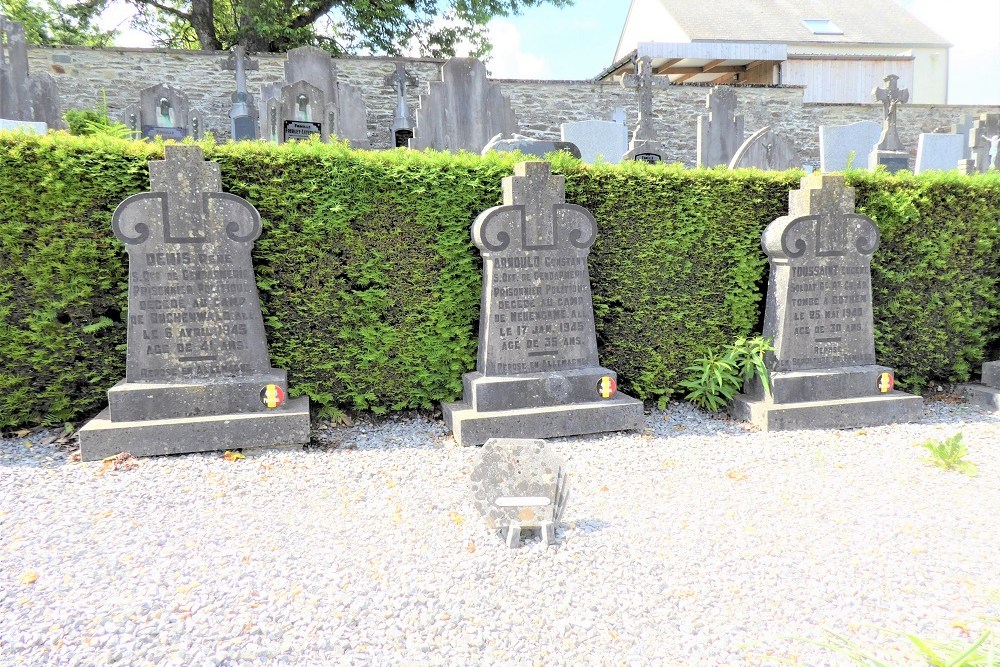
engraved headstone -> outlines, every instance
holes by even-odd
[[[850,124],[833,126],[819,126],[820,170],[824,172],[833,172],[844,171],[850,166],[854,168],[865,168],[867,157],[872,151],[879,139],[882,127],[874,121],[861,121]]]
[[[623,86],[636,89],[639,109],[637,125],[633,133],[628,150],[622,157],[623,161],[635,160],[653,164],[662,162],[666,159],[662,144],[657,138],[653,123],[653,88],[669,86],[671,81],[665,77],[653,77],[651,59],[648,55],[637,59],[635,65],[636,73],[625,75],[621,82]]]
[[[262,138],[277,143],[284,143],[291,140],[304,140],[315,134],[324,142],[329,141],[329,126],[325,114],[328,109],[323,91],[305,81],[298,81],[292,84],[276,86],[272,89],[261,89],[268,93],[275,93],[275,97],[270,95],[264,101],[264,116],[261,120],[265,133]]]
[[[420,106],[417,112],[413,138],[409,141],[409,147],[418,150],[428,149],[445,150],[456,152],[462,150],[479,153],[492,137],[500,133],[513,134],[519,132],[516,119],[507,97],[503,95],[499,85],[488,82],[485,64],[474,58],[452,58],[443,64],[441,81],[428,82],[428,93],[420,95]]]
[[[955,169],[958,162],[962,159],[966,138],[959,134],[921,133],[918,137],[918,143],[914,173],[918,174],[930,170],[948,171]]]
[[[967,169],[968,173],[984,173],[992,169],[1000,169],[1000,113],[984,113],[972,123],[968,136],[968,144],[971,156]]]
[[[774,351],[766,359],[770,380],[770,392],[765,392],[759,379],[749,384],[729,407],[735,417],[752,422],[764,430],[786,430],[802,428],[846,428],[919,420],[923,404],[919,397],[892,390],[894,379],[892,369],[875,364],[870,258],[879,245],[879,231],[873,220],[854,212],[854,189],[846,187],[843,175],[815,174],[802,178],[801,189],[789,192],[789,214],[773,221],[764,231],[761,244],[769,259],[770,269],[763,335],[773,340]]]
[[[628,149],[628,131],[625,125],[618,122],[595,120],[561,123],[560,128],[562,141],[574,144],[580,152],[581,160],[589,164],[593,164],[599,160],[612,164],[618,164]]]
[[[196,139],[200,139],[200,115],[191,110],[188,98],[184,92],[166,84],[160,84],[141,90],[139,104],[127,107],[122,116],[122,123],[145,138],[159,137],[178,140],[191,136]]]
[[[499,134],[491,139],[481,152],[485,156],[489,151],[504,152],[512,152],[516,150],[525,154],[542,158],[553,151],[563,151],[579,159],[581,155],[580,150],[572,143],[563,141],[557,142],[535,139],[514,133],[509,139],[505,135]]]
[[[137,456],[301,444],[309,439],[308,398],[287,399],[286,372],[271,367],[250,253],[262,226],[256,209],[243,199],[220,191],[220,165],[204,161],[200,146],[166,146],[166,160],[150,162],[151,192],[134,195],[121,203],[112,217],[113,234],[124,243],[129,256],[129,275],[126,377],[108,391],[109,407],[79,430],[82,460],[97,460],[126,450]]]
[[[236,92],[232,94],[232,106],[229,113],[231,121],[231,136],[234,141],[257,139],[258,114],[253,95],[247,91],[246,69],[259,69],[258,62],[247,59],[244,47],[237,45],[228,62],[223,65],[224,69],[230,69],[235,72],[236,84]]]
[[[407,147],[413,135],[413,129],[416,122],[410,109],[407,97],[408,87],[416,87],[417,81],[411,74],[407,73],[402,63],[396,63],[395,70],[385,78],[385,84],[393,89],[396,94],[396,111],[390,129],[390,145],[397,148],[402,147]]]
[[[751,135],[736,152],[729,164],[729,169],[746,168],[753,168],[774,171],[783,171],[797,166],[796,152],[794,145],[791,140],[782,134],[774,132],[770,127],[765,127]]]
[[[737,151],[744,141],[744,117],[736,113],[737,105],[737,95],[731,86],[718,85],[713,87],[706,98],[706,107],[709,111],[708,115],[698,116],[696,149],[697,153],[697,165],[701,167],[712,167],[720,165],[728,165]]]
[[[568,497],[568,484],[565,461],[552,450],[543,439],[510,439],[494,438],[487,441],[482,449],[479,462],[471,473],[472,489],[475,506],[485,520],[487,528],[504,533],[509,548],[520,546],[521,530],[526,529],[539,529],[544,546],[555,543],[555,530],[562,517]]]
[[[883,120],[882,131],[874,150],[868,155],[868,168],[873,170],[878,166],[883,164],[891,174],[909,167],[909,155],[898,138],[897,123],[897,115],[899,106],[907,102],[909,98],[909,90],[898,88],[898,75],[890,74],[884,77],[885,88],[876,87],[872,93],[874,98],[883,105]]]
[[[587,259],[598,230],[593,216],[582,207],[565,203],[565,177],[551,174],[549,162],[527,162],[516,164],[514,176],[503,179],[504,204],[481,213],[473,225],[471,237],[483,256],[483,278],[477,370],[463,375],[463,401],[441,405],[444,419],[459,444],[480,445],[492,437],[551,437],[641,428],[643,421],[642,403],[617,391],[616,373],[599,365]]]
[[[22,129],[43,133],[49,128],[60,129],[66,127],[60,113],[58,93],[54,79],[47,73],[30,74],[28,65],[27,46],[22,22],[13,22],[0,13],[0,129]]]

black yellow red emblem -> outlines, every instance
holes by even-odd
[[[280,386],[273,384],[268,384],[260,391],[260,399],[262,404],[269,408],[276,408],[282,405],[285,400],[285,392]]]
[[[892,373],[884,372],[879,375],[877,386],[881,393],[889,393],[894,388],[894,377]]]
[[[608,399],[614,396],[617,390],[617,384],[614,378],[610,376],[604,376],[599,381],[597,387],[599,395],[604,399]]]

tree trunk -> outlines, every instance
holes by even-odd
[[[222,45],[215,31],[214,18],[214,0],[192,0],[190,23],[198,38],[202,50],[222,50]]]

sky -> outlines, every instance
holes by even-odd
[[[559,9],[549,5],[529,9],[520,16],[494,20],[489,24],[493,53],[486,65],[494,78],[555,79],[579,80],[593,78],[611,64],[631,0],[575,0],[573,7]],[[896,0],[924,23],[953,44],[949,59],[949,87],[948,100],[949,104],[1000,105],[1000,0]],[[122,46],[149,46],[148,38],[140,33],[125,30],[117,43]],[[113,8],[104,19],[105,26],[115,25],[127,16],[122,8]],[[841,0],[845,2],[861,2],[865,0]]]

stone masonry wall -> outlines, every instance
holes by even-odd
[[[192,108],[204,114],[205,128],[222,141],[229,137],[230,96],[235,90],[234,71],[223,69],[229,53],[154,49],[127,49],[45,48],[29,48],[29,65],[32,72],[48,71],[57,80],[62,109],[98,107],[105,93],[110,114],[117,119],[127,105],[137,102],[140,89],[166,82],[187,92]],[[510,99],[523,135],[558,140],[561,122],[595,119],[609,120],[616,107],[625,109],[630,130],[635,126],[638,106],[634,91],[613,83],[595,83],[588,81],[548,81],[496,80]],[[799,151],[802,163],[819,167],[818,127],[867,120],[881,121],[881,105],[803,104],[803,87],[767,87],[738,86],[739,112],[745,116],[746,136],[768,124],[790,136]],[[390,147],[389,129],[395,110],[395,92],[384,81],[399,60],[419,84],[407,90],[412,113],[417,110],[419,93],[426,92],[428,82],[439,79],[440,60],[355,57],[335,59],[339,78],[361,87],[368,114],[369,137],[376,148]],[[669,159],[692,167],[696,162],[696,117],[707,112],[704,102],[710,86],[680,85],[654,88],[655,126]],[[964,114],[974,115],[1000,108],[983,106],[905,105],[899,114],[899,135],[915,158],[917,134],[951,126]],[[282,79],[284,54],[253,55],[260,69],[247,72],[248,90],[257,97],[261,83]]]

